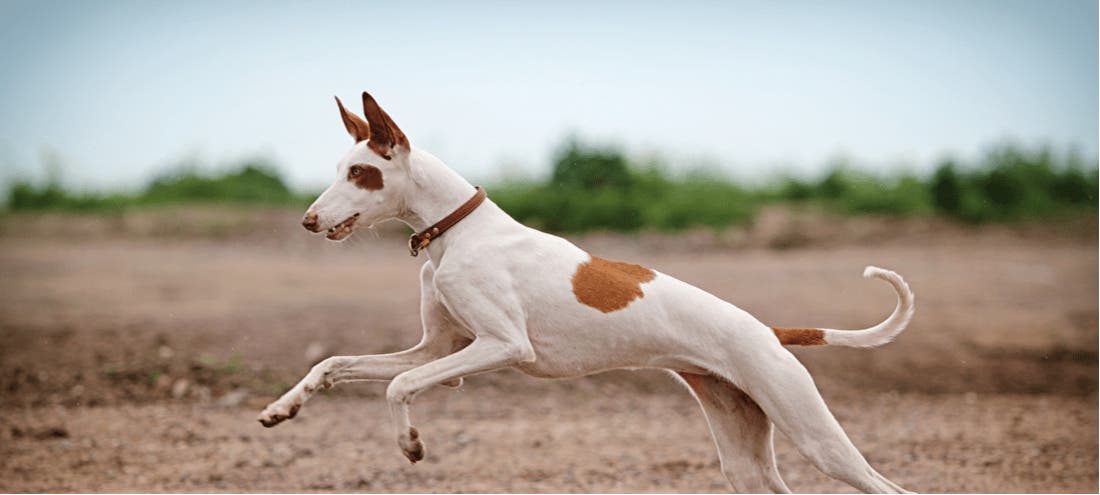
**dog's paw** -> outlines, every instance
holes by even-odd
[[[287,406],[277,402],[270,405],[262,411],[258,417],[258,421],[265,427],[272,427],[286,420],[294,418],[297,414],[302,404],[297,403]]]
[[[411,463],[415,463],[423,459],[425,451],[422,441],[419,438],[419,431],[414,427],[410,427],[408,433],[398,437],[398,443],[404,455]]]

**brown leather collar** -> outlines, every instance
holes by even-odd
[[[412,234],[409,239],[409,247],[411,256],[416,257],[421,249],[427,247],[430,243],[471,213],[486,199],[487,194],[481,186],[475,186],[476,190],[476,194],[443,219],[422,231]]]

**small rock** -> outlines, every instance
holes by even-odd
[[[239,406],[248,396],[248,391],[245,389],[235,389],[225,394],[217,400],[216,404],[220,407],[230,408]]]
[[[307,346],[304,353],[304,358],[307,363],[312,366],[324,359],[327,353],[327,350],[324,344],[318,341],[314,341]]]
[[[211,400],[212,393],[209,387],[205,386],[197,386],[192,389],[192,395],[198,399],[203,402],[207,402]]]
[[[172,387],[171,394],[172,392],[172,397],[178,399],[183,397],[187,392],[190,387],[189,381],[183,378],[176,380]]]
[[[163,360],[169,360],[174,356],[174,352],[171,348],[166,345],[161,345],[158,349],[158,356]]]

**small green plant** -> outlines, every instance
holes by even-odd
[[[220,371],[225,374],[236,374],[243,370],[244,367],[242,358],[239,353],[234,353],[229,357],[221,367]]]
[[[226,375],[235,374],[241,372],[244,368],[243,359],[239,353],[234,353],[224,361],[221,361],[212,355],[203,353],[198,355],[195,359],[197,367],[203,369]]]

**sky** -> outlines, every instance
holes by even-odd
[[[844,155],[869,169],[928,171],[945,153],[967,159],[1004,140],[1075,148],[1093,160],[1098,148],[1097,1],[956,1],[502,2],[73,2],[0,0],[0,181],[41,177],[44,162],[60,163],[67,184],[92,190],[137,187],[166,167],[189,160],[215,167],[253,156],[273,159],[296,188],[316,188],[333,181],[335,163],[350,145],[332,96],[360,111],[360,92],[368,89],[416,145],[436,155],[471,180],[488,181],[547,173],[552,151],[570,134],[592,143],[620,146],[635,157],[660,157],[672,167],[718,166],[735,177],[752,178],[782,173],[819,174],[830,159]]]

